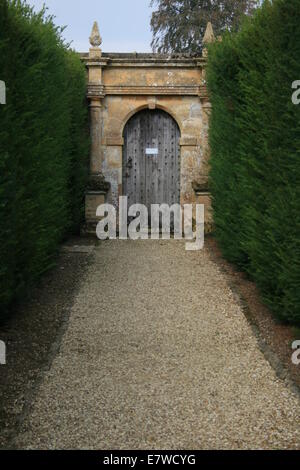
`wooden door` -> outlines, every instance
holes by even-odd
[[[132,117],[128,122],[124,130],[123,171],[123,195],[128,195],[128,206],[137,203],[144,204],[148,209],[150,215],[151,204],[160,204],[165,203],[169,205],[180,202],[180,130],[175,120],[168,114],[161,110],[143,110]]]

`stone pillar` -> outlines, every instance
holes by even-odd
[[[209,170],[209,159],[210,155],[209,140],[209,125],[211,110],[211,104],[207,95],[201,97],[202,108],[203,112],[203,125],[201,137],[201,140],[203,152],[203,159],[201,167],[201,172],[203,176],[203,180],[208,180]]]
[[[102,59],[102,52],[99,46],[101,45],[102,41],[97,22],[94,22],[90,40],[91,47],[89,51],[89,58],[87,62],[88,72],[88,92],[87,96],[90,103],[89,107],[90,111],[90,129],[91,143],[90,166],[90,174],[93,176],[98,175],[102,173],[102,156],[101,151],[102,129],[102,121],[101,117],[102,105],[102,101],[104,97],[104,89],[102,83],[102,66],[104,65]]]
[[[198,204],[203,204],[205,209],[204,217],[205,219],[205,233],[211,233],[213,229],[213,219],[211,201],[211,196],[209,186],[209,170],[210,172],[209,163],[210,152],[209,143],[209,122],[211,110],[211,105],[207,94],[206,87],[202,89],[201,99],[203,114],[203,125],[201,135],[202,156],[201,169],[201,174],[197,181],[193,182],[193,188],[195,192],[196,202]]]
[[[203,51],[203,58],[204,62],[201,62],[202,70],[202,82],[200,86],[199,97],[202,105],[203,117],[203,125],[200,138],[202,150],[201,174],[198,180],[193,182],[193,188],[195,192],[196,200],[198,204],[203,204],[205,208],[205,229],[206,233],[210,233],[213,229],[213,220],[211,204],[211,196],[209,188],[209,159],[210,155],[209,140],[209,123],[211,111],[211,105],[206,85],[206,71],[205,69],[208,52],[207,45],[215,41],[215,38],[211,22],[209,22],[207,26],[203,41],[204,46]]]
[[[102,112],[102,104],[100,98],[92,98],[89,105],[90,111],[90,134],[91,138],[90,161],[90,174],[92,175],[101,174],[102,170],[102,157],[101,146],[102,134],[101,130],[102,122],[101,116]]]
[[[104,96],[104,88],[102,84],[102,67],[106,65],[107,61],[103,60],[100,46],[102,41],[96,21],[93,26],[92,33],[90,39],[91,47],[89,51],[89,57],[86,63],[88,70],[88,90],[87,97],[89,101],[90,117],[90,135],[91,139],[90,160],[90,173],[88,187],[86,192],[85,215],[86,221],[81,233],[95,235],[96,226],[99,219],[96,215],[98,206],[106,202],[106,195],[110,188],[110,184],[106,182],[102,172],[103,157],[102,152],[102,103]]]
[[[205,71],[206,60],[202,72],[202,83],[200,87],[200,91],[199,96],[202,104],[203,114],[203,130],[201,138],[203,147],[203,170],[202,170],[204,179],[208,180],[209,170],[209,155],[210,151],[209,146],[209,123],[211,111],[211,105],[206,85],[206,69]],[[215,37],[211,21],[207,25],[206,31],[203,40],[204,47],[203,50],[203,58],[207,59],[208,53],[207,45],[215,42]]]

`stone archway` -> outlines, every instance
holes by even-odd
[[[104,202],[112,203],[118,210],[119,196],[123,195],[123,131],[129,118],[144,109],[154,110],[161,109],[174,117],[180,128],[180,204],[203,202],[206,207],[206,217],[210,219],[210,196],[208,190],[208,159],[209,155],[208,132],[210,105],[205,83],[206,52],[202,57],[193,57],[182,55],[102,53],[98,43],[91,38],[92,47],[88,53],[81,54],[82,61],[86,64],[88,75],[88,91],[87,95],[90,105],[91,145],[90,173],[91,181],[86,198],[86,220],[88,226],[92,226],[97,222],[96,213],[97,207]]]

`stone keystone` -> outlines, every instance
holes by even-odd
[[[93,26],[90,38],[89,37],[90,43],[93,47],[99,47],[102,43],[102,39],[99,30],[98,23],[95,21],[93,25]]]

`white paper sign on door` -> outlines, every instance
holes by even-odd
[[[146,148],[146,155],[158,155],[158,148]]]

